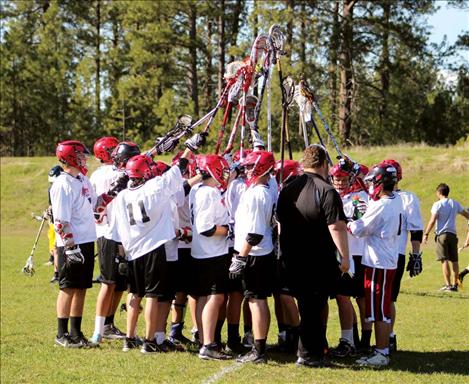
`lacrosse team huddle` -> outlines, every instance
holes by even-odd
[[[105,339],[123,339],[123,351],[137,349],[146,354],[197,349],[199,358],[221,360],[236,358],[238,362],[266,363],[269,350],[297,354],[297,364],[310,367],[329,366],[329,357],[340,358],[363,355],[357,362],[364,366],[388,366],[390,352],[396,349],[396,339],[392,329],[395,318],[394,306],[405,267],[405,251],[409,232],[412,246],[407,269],[413,277],[422,271],[420,247],[423,227],[418,200],[415,195],[396,188],[403,171],[395,160],[385,160],[369,169],[345,157],[330,168],[330,157],[322,145],[312,144],[305,149],[301,164],[293,160],[275,161],[273,153],[265,150],[262,139],[252,140],[253,149],[242,149],[232,154],[199,154],[206,141],[206,133],[197,133],[185,141],[185,149],[175,155],[171,165],[157,160],[130,141],[120,142],[115,137],[102,137],[94,143],[94,155],[102,165],[87,178],[86,158],[89,152],[82,142],[72,140],[60,142],[55,150],[62,167],[54,176],[50,194],[56,238],[60,292],[57,301],[58,331],[55,344],[67,348],[97,347]],[[93,285],[94,241],[97,241],[101,288],[97,300],[94,333],[89,340],[82,334],[81,325],[86,290]],[[341,336],[337,347],[329,348],[326,337],[329,298],[335,298],[339,309]],[[270,313],[267,299],[273,295],[279,332],[277,345],[266,347],[270,323]],[[126,333],[121,332],[112,322],[124,291],[128,291]],[[193,323],[191,339],[183,335],[186,303]],[[137,334],[137,324],[144,296],[145,333],[141,339]],[[155,153],[173,152],[179,141],[169,139]],[[372,349],[369,344],[374,322],[377,345]],[[220,335],[226,320],[228,338],[225,343]],[[242,314],[245,334],[241,337],[239,327]],[[356,299],[360,313],[355,313],[351,298]],[[169,315],[172,321],[167,338],[166,329]],[[357,324],[361,322],[361,336]]]

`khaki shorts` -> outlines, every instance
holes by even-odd
[[[448,232],[436,236],[436,253],[438,261],[445,261],[447,260],[453,262],[458,262],[458,251],[457,247],[458,243],[458,239],[456,235],[452,233]]]

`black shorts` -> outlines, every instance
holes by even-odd
[[[275,264],[275,257],[273,252],[263,256],[247,256],[246,262],[246,266],[243,277],[244,298],[263,299],[267,299],[267,297],[271,296],[274,288]]]
[[[130,292],[141,297],[146,296],[152,298],[157,298],[161,301],[170,301],[175,297],[169,285],[168,271],[164,244],[156,249],[134,260],[129,261],[129,286]]]
[[[396,302],[399,294],[401,281],[404,273],[405,267],[405,255],[399,254],[397,267],[394,278],[393,283],[391,296],[391,300],[392,302]]]
[[[365,269],[361,262],[362,260],[362,256],[359,256],[355,255],[353,257],[355,269],[354,281],[355,283],[355,292],[354,297],[359,298],[364,298],[365,296],[364,281],[364,269]]]
[[[118,268],[119,263],[117,262],[118,250],[118,246],[116,242],[105,237],[101,237],[97,239],[98,252],[100,271],[102,278],[102,283],[109,284],[115,284],[115,292],[124,292],[127,288],[127,278],[119,273]]]
[[[193,276],[193,272],[191,269],[192,265],[191,248],[178,248],[178,260],[174,261],[168,262],[171,287],[174,292],[179,292],[188,293],[192,285]]]
[[[276,271],[275,269],[274,293],[279,294],[293,296],[291,290],[288,285],[286,275],[286,270],[284,260],[276,258],[275,261]]]
[[[84,257],[84,263],[65,263],[65,247],[57,247],[58,256],[59,288],[62,289],[68,288],[75,289],[87,289],[92,287],[92,283],[94,266],[94,242],[79,244],[79,246]]]
[[[226,255],[218,256],[206,259],[197,259],[193,258],[192,261],[193,268],[192,270],[195,278],[191,293],[195,296],[207,296],[215,294],[228,293],[229,277],[229,268],[231,261],[229,254]]]

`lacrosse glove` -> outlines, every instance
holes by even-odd
[[[409,260],[406,269],[409,273],[410,277],[413,277],[418,275],[422,272],[423,268],[421,255],[423,254],[420,252],[418,253],[409,253]]]
[[[232,257],[231,264],[229,268],[229,278],[235,280],[233,279],[238,279],[242,277],[244,270],[246,266],[246,257],[241,257],[237,254]]]
[[[66,264],[84,264],[85,260],[80,248],[78,245],[76,245],[72,247],[66,247],[65,254],[65,260]]]
[[[208,134],[208,132],[201,132],[203,133],[198,134],[200,133],[195,134],[190,138],[185,141],[185,145],[190,151],[195,152],[206,143],[206,138]]]

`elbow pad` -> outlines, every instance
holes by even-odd
[[[184,194],[186,197],[189,193],[191,189],[191,187],[187,181],[184,181],[183,184]]]
[[[247,241],[249,245],[254,246],[258,245],[262,240],[263,239],[263,235],[251,233],[248,233],[246,240]]]
[[[204,236],[209,237],[213,236],[216,231],[217,227],[215,224],[211,229],[205,231],[200,233],[200,234]]]
[[[422,242],[423,238],[423,230],[419,230],[415,231],[410,231],[411,237],[411,241],[415,241]]]

